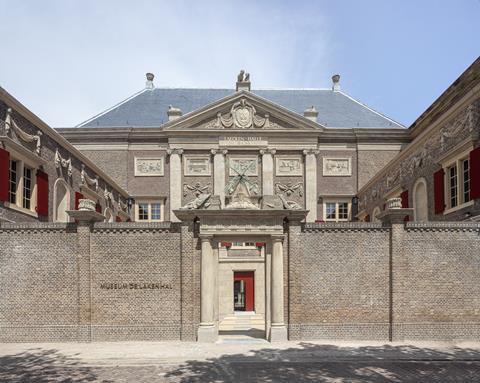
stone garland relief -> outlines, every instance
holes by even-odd
[[[418,170],[434,162],[443,154],[454,148],[456,145],[472,136],[475,125],[480,119],[480,101],[470,105],[453,120],[442,127],[439,132],[430,137],[420,149],[398,164],[397,168],[393,169],[367,191],[365,197],[360,199],[361,203],[360,208],[366,208],[369,202],[373,203],[381,196],[386,194],[393,189],[409,178],[416,175]]]
[[[164,176],[164,162],[163,158],[135,158],[135,163],[134,176]]]
[[[287,157],[278,156],[275,158],[276,170],[276,176],[303,176],[303,171],[302,162],[300,157],[291,156]]]
[[[351,158],[333,158],[323,157],[323,176],[352,176],[351,162]]]

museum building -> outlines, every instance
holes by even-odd
[[[0,305],[0,339],[4,341],[33,340],[156,340],[173,339],[213,341],[238,329],[238,318],[247,318],[253,330],[271,341],[324,338],[397,340],[406,339],[468,339],[480,337],[480,308],[478,278],[479,237],[480,197],[480,60],[476,60],[408,129],[341,91],[339,75],[333,75],[330,89],[252,89],[248,72],[240,71],[234,89],[198,89],[156,88],[153,74],[147,72],[145,89],[73,128],[51,129],[5,90],[0,92],[0,235],[4,244],[0,256],[0,284],[6,293]],[[15,286],[26,286],[36,281],[37,290],[30,295],[8,283],[22,270]],[[422,260],[425,254],[440,261],[426,264]],[[470,268],[459,281],[458,271]],[[444,279],[440,287],[436,275]]]

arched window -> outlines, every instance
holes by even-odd
[[[414,185],[413,190],[414,214],[414,221],[428,221],[428,205],[427,184],[425,178],[419,178]]]
[[[105,222],[114,222],[114,217],[110,208],[106,208],[104,212],[105,220]]]
[[[69,217],[66,211],[70,209],[70,189],[67,183],[62,179],[60,178],[55,181],[54,187],[54,222],[69,222]]]
[[[380,208],[378,207],[379,206],[375,207],[372,213],[371,218],[371,222],[379,222],[379,218],[377,217],[381,212]]]

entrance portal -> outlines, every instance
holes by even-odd
[[[249,271],[247,272],[243,271],[241,272],[234,272],[234,311],[255,311],[254,300],[254,271]]]

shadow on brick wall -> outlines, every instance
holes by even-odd
[[[28,383],[33,382],[37,383],[66,382],[70,383],[91,382],[99,382],[96,375],[91,368],[79,365],[78,361],[72,358],[66,356],[53,349],[48,350],[36,349],[32,349],[21,353],[0,357],[0,382],[17,383]],[[103,383],[108,383],[112,381],[102,380]]]
[[[411,346],[349,347],[339,347],[331,345],[319,345],[302,343],[299,348],[253,350],[246,354],[227,355],[202,361],[188,361],[165,375],[168,381],[183,382],[349,382],[369,382],[373,383],[396,382],[477,382],[480,374],[480,354],[479,350],[455,349],[451,352],[445,353],[436,350]]]

